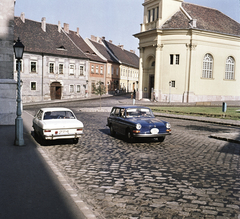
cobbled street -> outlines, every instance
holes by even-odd
[[[225,133],[238,132],[240,128],[199,122],[176,119],[162,118],[172,124],[172,135],[166,137],[163,143],[152,140],[136,140],[132,143],[128,143],[122,136],[111,137],[106,123],[109,112],[85,112],[79,110],[84,105],[94,105],[94,101],[82,103],[81,107],[76,104],[64,104],[69,108],[73,109],[77,116],[85,125],[84,135],[76,146],[68,141],[57,141],[41,147],[58,167],[68,178],[71,183],[77,190],[79,195],[91,208],[97,218],[113,219],[118,218],[146,219],[155,218],[213,218],[220,219],[231,218],[240,219],[240,214],[240,145],[210,138],[210,134],[221,132]],[[37,109],[26,109],[29,113],[34,114]],[[108,99],[102,104],[106,107]],[[95,103],[100,104],[96,99]]]

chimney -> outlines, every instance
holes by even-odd
[[[124,45],[118,45],[118,47],[120,47],[123,51]]]
[[[103,35],[102,40],[105,40],[105,37]]]
[[[93,35],[91,35],[91,40],[97,42],[97,37]]]
[[[130,50],[130,52],[135,54],[135,50]]]
[[[58,21],[58,31],[60,34],[61,30],[61,23],[62,22]]]
[[[112,43],[112,40],[109,40],[110,43]]]
[[[64,24],[64,31],[69,34],[69,24],[65,23]]]
[[[77,35],[79,35],[79,27],[77,27]]]
[[[25,23],[25,13],[22,12],[20,17],[23,23]]]
[[[46,18],[44,16],[41,21],[42,21],[41,26],[42,29],[45,33],[46,31]]]
[[[197,26],[197,19],[194,19],[190,21],[190,25],[192,28],[196,28]]]

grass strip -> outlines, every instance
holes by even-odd
[[[150,106],[153,112],[167,113],[172,114],[184,115],[199,116],[209,117],[218,118],[235,120],[239,120],[240,118],[240,108],[234,107],[228,107],[226,112],[224,114],[222,111],[222,107],[164,107],[158,106],[156,107]]]

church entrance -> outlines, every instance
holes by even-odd
[[[152,93],[154,90],[154,75],[149,75],[149,91],[148,98],[151,99],[152,99]]]
[[[62,87],[60,83],[58,82],[53,82],[50,86],[50,94],[51,100],[60,99],[61,99],[62,89]]]

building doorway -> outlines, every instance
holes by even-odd
[[[60,83],[58,82],[53,82],[50,86],[50,94],[51,100],[60,99],[61,99],[62,93],[62,87]]]
[[[149,75],[149,94],[148,98],[151,99],[152,90],[154,90],[154,75]]]

